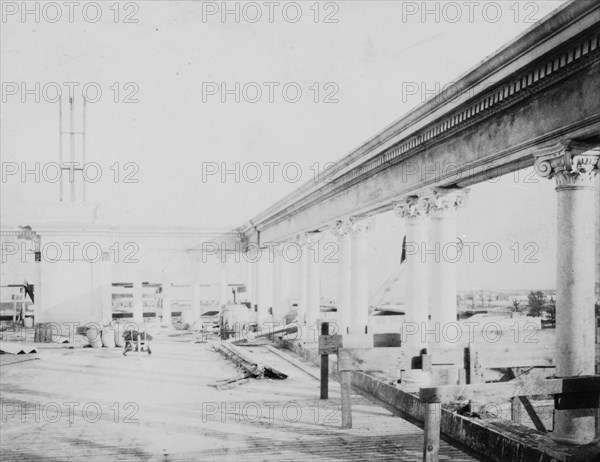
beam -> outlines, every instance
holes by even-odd
[[[500,402],[517,396],[548,395],[582,393],[600,393],[600,376],[579,376],[581,377],[545,379],[535,378],[517,379],[507,382],[488,383],[467,385],[430,387],[420,389],[419,396],[421,401],[427,403],[447,403],[457,401],[465,401],[469,400],[483,402],[489,401]]]

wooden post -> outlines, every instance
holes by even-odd
[[[16,328],[17,310],[17,299],[13,300],[13,306],[14,310],[13,311],[13,332],[16,332]]]
[[[325,354],[321,355],[320,384],[320,399],[328,399],[328,388],[329,366],[329,355]],[[324,321],[321,325],[321,335],[329,335],[329,323]]]
[[[511,420],[516,423],[521,423],[522,421],[521,410],[521,406],[520,401],[518,397],[514,397],[510,399],[511,407]]]
[[[441,421],[441,403],[425,403],[426,409],[424,425],[424,435],[423,458],[424,462],[439,462],[439,453]]]
[[[342,424],[342,429],[348,429],[352,428],[351,391],[351,371],[340,371],[341,381],[341,402]]]

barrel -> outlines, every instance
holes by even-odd
[[[102,335],[101,330],[95,327],[90,327],[86,332],[86,337],[90,345],[94,348],[101,348],[102,346]]]
[[[103,346],[109,348],[115,348],[116,344],[115,339],[115,331],[112,327],[108,326],[105,326],[102,330],[101,338]]]
[[[116,347],[124,347],[125,343],[123,338],[122,336],[125,329],[123,324],[114,322],[110,324],[112,328],[114,333],[114,342]]]
[[[192,311],[193,310],[183,310],[181,316],[182,329],[188,329],[190,325],[192,325],[194,321],[194,315]]]

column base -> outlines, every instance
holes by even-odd
[[[554,410],[554,431],[550,434],[551,439],[559,443],[570,445],[584,445],[597,443],[596,426],[595,417],[596,409],[577,409],[573,410]]]

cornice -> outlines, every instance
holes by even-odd
[[[306,184],[256,217],[252,221],[254,228],[259,230],[276,224],[303,210],[332,196],[392,165],[406,160],[424,150],[529,98],[551,86],[600,61],[600,34],[587,31],[575,36],[568,42],[533,61],[502,81],[469,99],[463,104],[387,149],[342,173],[330,183]],[[499,51],[505,54],[503,64],[498,63],[503,60],[494,55],[479,66],[490,73],[502,66],[507,66],[511,55],[513,60],[520,59],[526,51],[536,47],[532,41],[529,48],[518,45],[521,36]],[[585,8],[572,2],[557,12],[558,16],[569,16],[562,26],[563,30],[575,21],[587,7],[587,15],[597,19],[599,5],[588,4]],[[433,98],[436,102],[428,102],[411,112],[405,119],[412,117],[413,113],[423,114],[427,107],[431,111],[458,97],[455,88],[473,88],[472,84],[467,85],[466,81],[459,81],[441,98]],[[532,36],[555,35],[553,16],[537,26],[538,32],[531,31]],[[342,169],[351,165],[361,156],[355,151],[337,164]],[[367,142],[379,146],[384,132],[390,131],[390,126],[383,132]],[[511,47],[520,48],[520,52],[510,51]],[[478,73],[480,79],[484,74]]]
[[[225,232],[195,229],[180,229],[174,228],[152,229],[117,229],[105,228],[51,227],[35,227],[32,232],[43,237],[54,236],[81,236],[110,237],[159,238],[181,238],[204,239],[218,238],[242,242],[243,235],[236,231],[231,231]],[[9,236],[20,237],[24,234],[22,230],[11,228],[0,228],[0,236]]]

